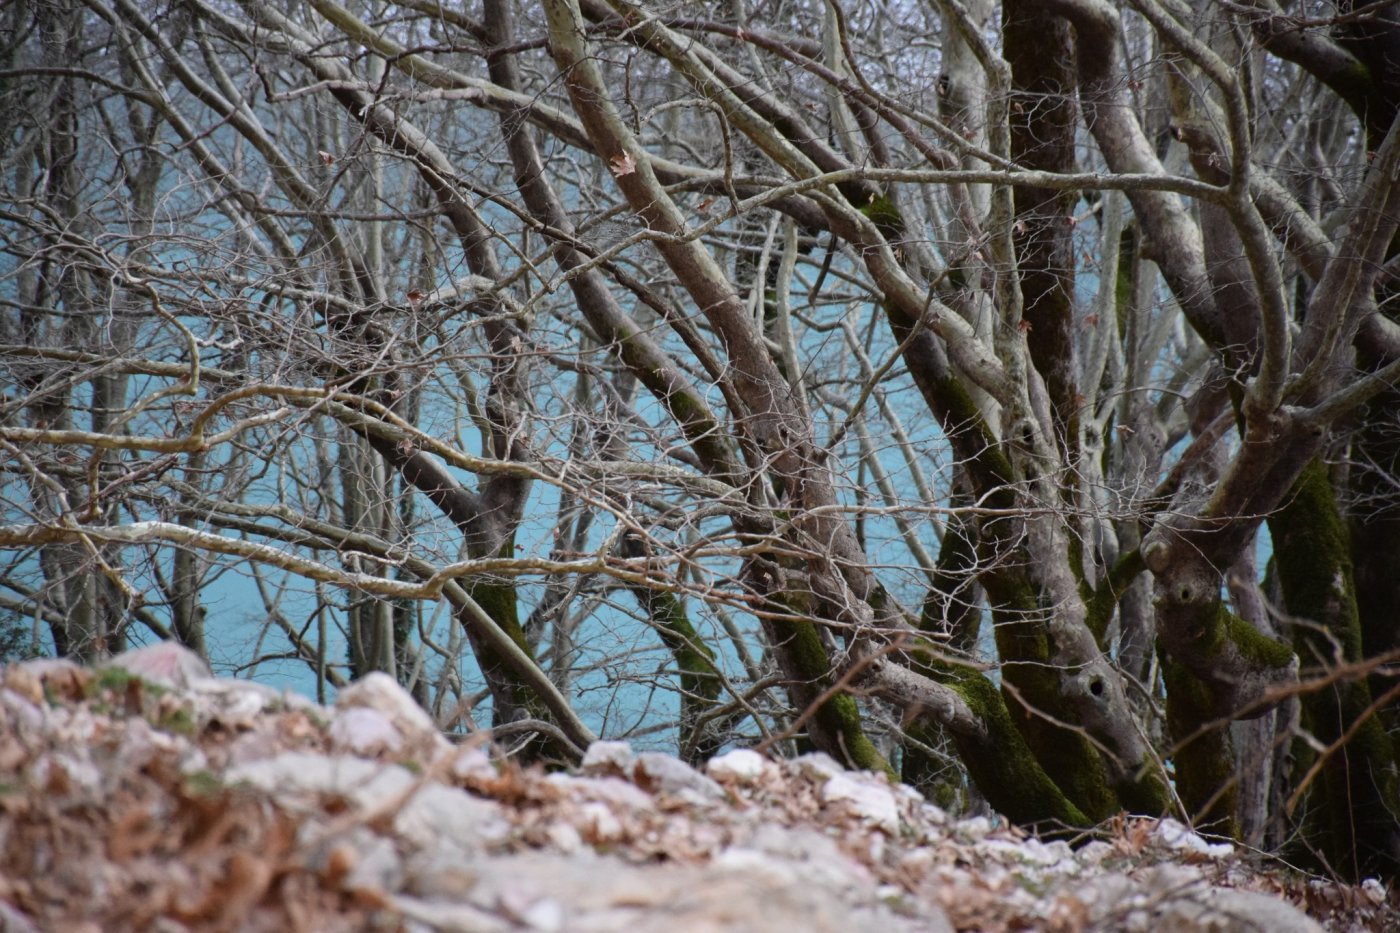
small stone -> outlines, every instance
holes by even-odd
[[[547,898],[534,902],[520,914],[518,919],[530,929],[546,933],[556,933],[565,929],[566,912],[563,906],[556,900]]]
[[[458,789],[420,780],[403,767],[350,756],[326,756],[292,751],[266,760],[245,763],[229,769],[225,777],[229,783],[245,782],[288,804],[300,797],[338,797],[350,800],[357,809],[368,811],[382,809],[393,816],[393,831],[413,845],[427,847],[443,837],[461,846],[479,846],[502,839],[508,830],[496,803],[478,798]]]
[[[350,751],[356,754],[372,757],[381,754],[398,752],[403,747],[403,739],[398,730],[388,717],[377,710],[368,708],[351,708],[340,711],[332,723],[329,730],[332,746],[340,750]]]
[[[393,913],[401,915],[410,921],[408,929],[414,933],[431,931],[435,933],[512,933],[519,930],[519,926],[473,905],[451,902],[442,902],[419,898],[401,896],[389,899],[387,906]]]
[[[583,844],[582,836],[573,825],[566,823],[553,823],[547,827],[545,835],[548,843],[553,849],[564,854],[571,854],[582,848]]]
[[[722,851],[714,860],[715,867],[746,876],[758,885],[776,887],[795,884],[801,880],[799,872],[793,863],[758,850],[745,847],[731,847]]]
[[[815,781],[824,781],[836,775],[845,773],[845,769],[832,757],[823,752],[810,752],[797,757],[792,763],[801,775]]]
[[[630,745],[626,742],[612,741],[599,741],[591,744],[587,750],[579,768],[585,774],[611,773],[616,774],[629,774],[635,757]]]
[[[983,839],[991,832],[992,824],[986,817],[979,816],[960,821],[956,827],[958,833],[964,838],[974,842]]]
[[[446,743],[431,716],[388,674],[376,671],[364,676],[339,692],[335,704],[336,710],[367,709],[377,712],[388,720],[404,739],[406,744],[422,750]]]
[[[1078,861],[1085,866],[1095,867],[1111,856],[1117,851],[1112,844],[1102,840],[1092,840],[1080,848],[1075,854]]]
[[[441,900],[462,900],[472,893],[479,880],[479,873],[474,870],[472,860],[462,856],[460,850],[446,846],[436,846],[408,857],[405,863],[406,875],[403,891],[417,896]]]
[[[497,777],[497,769],[484,750],[476,746],[449,748],[446,753],[452,757],[446,771],[453,779],[466,782],[478,782],[491,780]]]
[[[1160,842],[1171,849],[1215,859],[1228,857],[1234,853],[1234,847],[1227,843],[1210,843],[1178,821],[1168,817],[1160,820],[1155,827],[1153,835]]]
[[[547,783],[559,789],[570,798],[601,802],[614,809],[644,810],[652,808],[655,802],[648,792],[627,781],[617,777],[580,777],[554,773],[546,778]]]
[[[935,826],[945,826],[949,821],[949,817],[946,811],[936,804],[926,801],[922,801],[917,806],[917,812],[920,819]]]
[[[1194,933],[1202,930],[1219,931],[1266,930],[1270,933],[1322,933],[1322,926],[1296,908],[1279,899],[1259,893],[1211,886],[1202,881],[1199,873],[1183,866],[1161,865],[1147,872],[1144,881],[1147,888],[1158,893],[1151,901],[1154,933]]]
[[[147,681],[177,689],[189,688],[197,679],[212,677],[212,672],[207,663],[193,651],[173,641],[165,641],[157,644],[126,651],[114,657],[104,665],[103,669],[113,668],[122,669]]]
[[[363,827],[353,827],[348,833],[327,841],[312,852],[308,859],[308,867],[322,875],[328,882],[346,891],[382,894],[400,890],[404,882],[404,870],[402,862],[392,843]]]
[[[0,714],[4,715],[4,720],[0,720],[7,728],[22,736],[36,734],[44,728],[46,721],[45,709],[38,705],[39,701],[32,701],[21,693],[6,687],[0,690]]]
[[[207,677],[195,679],[190,686],[190,691],[195,697],[201,720],[236,730],[250,730],[256,727],[261,716],[274,704],[282,700],[282,694],[275,689],[254,681]]]
[[[732,851],[750,851],[762,853],[767,858],[780,860],[790,865],[808,882],[830,892],[850,891],[873,883],[873,878],[865,867],[845,853],[832,836],[812,828],[759,824],[744,845],[730,847]],[[722,853],[721,859],[729,859],[730,855]]]
[[[100,798],[104,785],[103,773],[82,754],[86,751],[81,749],[76,753],[57,752],[38,759],[34,764],[30,777],[31,786],[42,791],[47,797],[63,806],[85,804]]]
[[[0,899],[0,930],[4,933],[38,933],[39,928],[26,916],[4,901]]]
[[[623,837],[624,832],[622,824],[609,808],[597,802],[588,802],[579,807],[577,817],[578,827],[583,837],[594,844],[605,844],[617,842]]]
[[[701,803],[726,799],[722,788],[712,780],[678,759],[661,753],[646,752],[637,756],[633,770],[633,776],[639,786],[646,790]]]
[[[744,749],[738,749],[711,759],[706,763],[706,771],[710,777],[720,782],[747,785],[755,783],[772,767],[764,757],[755,751]]]
[[[121,771],[136,772],[144,769],[161,755],[167,753],[174,754],[181,744],[169,734],[156,731],[143,719],[132,718],[128,723],[115,754],[115,764]]]
[[[450,840],[453,845],[463,849],[475,849],[503,840],[508,834],[510,828],[495,802],[475,797],[465,791],[435,783],[429,783],[419,787],[394,817],[394,829],[400,836],[418,846],[427,847],[440,840]]]
[[[564,907],[558,900],[548,897],[535,897],[522,891],[509,888],[500,892],[497,901],[497,911],[518,923],[527,929],[544,933],[558,933],[564,929],[566,914]]]
[[[822,788],[821,795],[824,802],[842,806],[851,814],[891,834],[897,833],[899,826],[899,815],[896,800],[887,786],[878,785],[872,782],[857,780],[846,774],[838,774],[829,778]]]
[[[356,862],[342,882],[342,889],[353,892],[384,893],[395,891],[401,887],[403,879],[403,868],[401,860],[393,844],[382,838],[372,836],[356,849]]]

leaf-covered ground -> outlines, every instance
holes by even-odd
[[[777,762],[743,750],[714,759],[703,774],[670,757],[603,742],[592,747],[579,774],[546,774],[494,761],[480,745],[448,743],[421,709],[387,677],[370,677],[343,691],[331,709],[248,682],[216,679],[180,648],[160,646],[131,653],[96,673],[56,660],[12,666],[0,677],[0,930],[199,930],[688,931],[1193,930],[1400,930],[1400,898],[1375,881],[1354,888],[1308,877],[1227,846],[1209,843],[1173,821],[1121,820],[1081,846],[1039,840],[983,819],[953,820],[910,790],[871,775],[847,772],[822,755]]]

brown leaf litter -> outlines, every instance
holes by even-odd
[[[213,679],[197,658],[173,646],[155,646],[93,672],[59,660],[13,665],[0,676],[0,930],[497,931],[708,931],[1173,930],[1400,930],[1400,899],[1377,882],[1351,887],[1311,878],[1204,839],[1172,821],[1123,819],[1083,846],[1037,839],[981,818],[954,820],[908,788],[844,769],[823,755],[776,762],[742,749],[713,759],[703,774],[669,756],[607,742],[594,744],[577,774],[547,774],[496,760],[472,741],[454,745],[390,678],[373,675],[342,690],[332,709],[246,681]]]

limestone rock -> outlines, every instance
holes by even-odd
[[[211,677],[212,673],[207,664],[194,652],[175,642],[167,641],[148,646],[129,650],[112,658],[103,668],[119,668],[148,681],[167,687],[179,689],[188,688],[197,679]]]

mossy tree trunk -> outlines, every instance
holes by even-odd
[[[1312,739],[1294,743],[1302,803],[1299,813],[1308,847],[1330,868],[1353,878],[1378,873],[1393,876],[1400,867],[1400,792],[1393,739],[1374,707],[1368,678],[1345,674],[1321,689],[1307,691],[1302,698],[1302,727]],[[1340,515],[1326,465],[1317,459],[1305,469],[1282,508],[1270,520],[1278,578],[1292,625],[1294,644],[1305,666],[1304,682],[1363,659],[1362,633],[1356,596],[1351,542]]]

